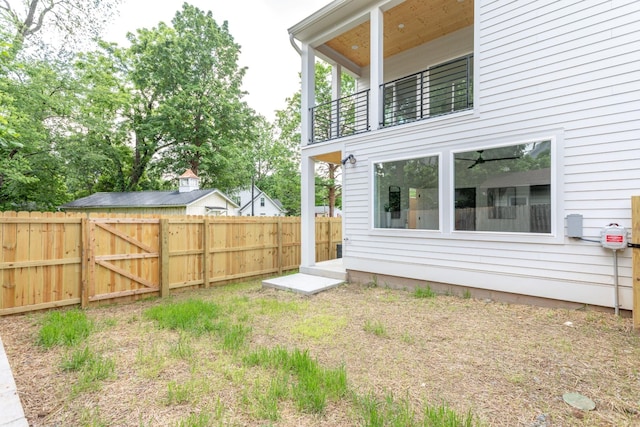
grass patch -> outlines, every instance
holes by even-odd
[[[159,377],[160,373],[164,370],[167,363],[167,358],[161,354],[158,349],[157,343],[154,342],[148,350],[142,347],[137,350],[135,362],[139,366],[138,370],[141,376],[148,379],[154,379]]]
[[[245,344],[247,336],[251,333],[251,327],[245,326],[241,324],[236,324],[226,328],[221,332],[222,338],[222,349],[234,352],[240,350]]]
[[[63,370],[74,371],[79,373],[77,382],[72,387],[72,395],[76,395],[82,392],[100,390],[102,381],[115,377],[115,361],[92,352],[86,347],[73,353],[70,359],[63,363]]]
[[[210,392],[210,384],[204,379],[192,379],[183,383],[178,383],[175,381],[170,381],[167,385],[167,396],[166,401],[167,405],[177,405],[187,403],[197,403],[201,397]]]
[[[214,419],[213,415],[207,412],[200,412],[198,413],[193,413],[189,415],[183,419],[174,424],[175,427],[207,427],[211,426]]]
[[[372,392],[361,396],[356,396],[355,400],[359,417],[363,425],[369,427],[416,427],[420,426],[429,427],[472,427],[481,425],[475,421],[471,412],[464,415],[460,415],[445,404],[434,406],[425,403],[422,409],[421,418],[411,406],[408,399],[397,400],[390,392],[382,399],[378,399]]]
[[[259,306],[259,313],[265,315],[277,315],[287,313],[298,313],[302,311],[304,306],[301,302],[295,301],[281,301],[274,299],[259,299],[256,301]]]
[[[206,332],[210,332],[219,330],[221,326],[218,320],[221,313],[221,308],[217,304],[200,300],[191,299],[186,301],[159,305],[145,310],[144,315],[148,318],[157,322],[158,326],[164,329],[181,330],[190,332],[199,335]]]
[[[291,392],[286,394],[292,398],[297,408],[303,412],[316,414],[323,413],[328,399],[338,400],[347,394],[347,386],[346,371],[344,366],[333,370],[320,367],[316,361],[310,357],[307,350],[303,351],[296,349],[290,352],[280,346],[272,349],[260,349],[248,355],[243,359],[248,366],[259,366],[276,369],[281,373],[291,373],[290,389],[281,382],[270,385],[279,393],[284,394],[284,389]],[[274,419],[272,413],[268,419]]]
[[[292,332],[306,338],[319,339],[332,337],[347,325],[347,319],[343,316],[323,315],[316,316],[304,319],[292,328]]]
[[[178,340],[175,344],[171,346],[169,351],[172,356],[179,359],[186,360],[190,360],[194,353],[194,349],[190,340],[189,337],[182,333],[181,333]]]
[[[38,344],[46,348],[50,348],[56,345],[73,346],[79,343],[88,337],[92,329],[92,323],[87,317],[85,312],[80,310],[75,309],[66,311],[54,311],[47,314],[44,318],[40,327],[37,340]]]
[[[425,286],[427,287],[416,287],[415,291],[414,292],[414,297],[419,298],[434,298],[437,296],[436,292],[431,289],[429,285]]]
[[[380,337],[386,337],[388,336],[385,328],[383,324],[379,321],[372,322],[368,319],[365,323],[364,328],[365,331],[373,334]]]

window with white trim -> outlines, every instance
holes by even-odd
[[[551,214],[552,210],[551,189],[551,143],[548,139],[529,143],[454,153],[454,202],[455,216],[454,229],[458,231],[485,231],[535,233],[551,233]]]
[[[373,220],[375,228],[400,228],[434,230],[439,230],[439,156],[430,156],[420,158],[374,163],[374,216]]]

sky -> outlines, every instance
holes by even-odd
[[[290,43],[287,30],[313,13],[331,2],[331,0],[189,0],[188,3],[206,12],[211,11],[218,25],[228,20],[230,34],[241,47],[239,66],[248,68],[243,80],[243,89],[249,94],[244,98],[250,107],[271,121],[275,118],[275,110],[285,109],[286,104],[285,99],[300,90],[299,74],[301,67],[301,59]],[[123,45],[127,45],[126,34],[140,28],[153,28],[161,21],[169,24],[177,11],[181,9],[184,0],[123,0],[119,8],[119,14],[104,35],[104,39]]]

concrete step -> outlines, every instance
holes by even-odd
[[[344,283],[344,280],[323,277],[300,273],[268,279],[262,281],[262,286],[299,293],[306,295],[312,295],[332,288]]]
[[[347,274],[345,270],[340,266],[336,267],[329,265],[317,265],[315,266],[307,267],[299,266],[299,272],[305,274],[340,280],[347,281]]]

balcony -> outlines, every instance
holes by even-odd
[[[473,108],[473,54],[433,66],[420,72],[391,81],[380,86],[383,101],[380,126],[384,128],[427,119]],[[312,131],[310,143],[317,143],[370,131],[369,106],[369,89],[311,108]]]

